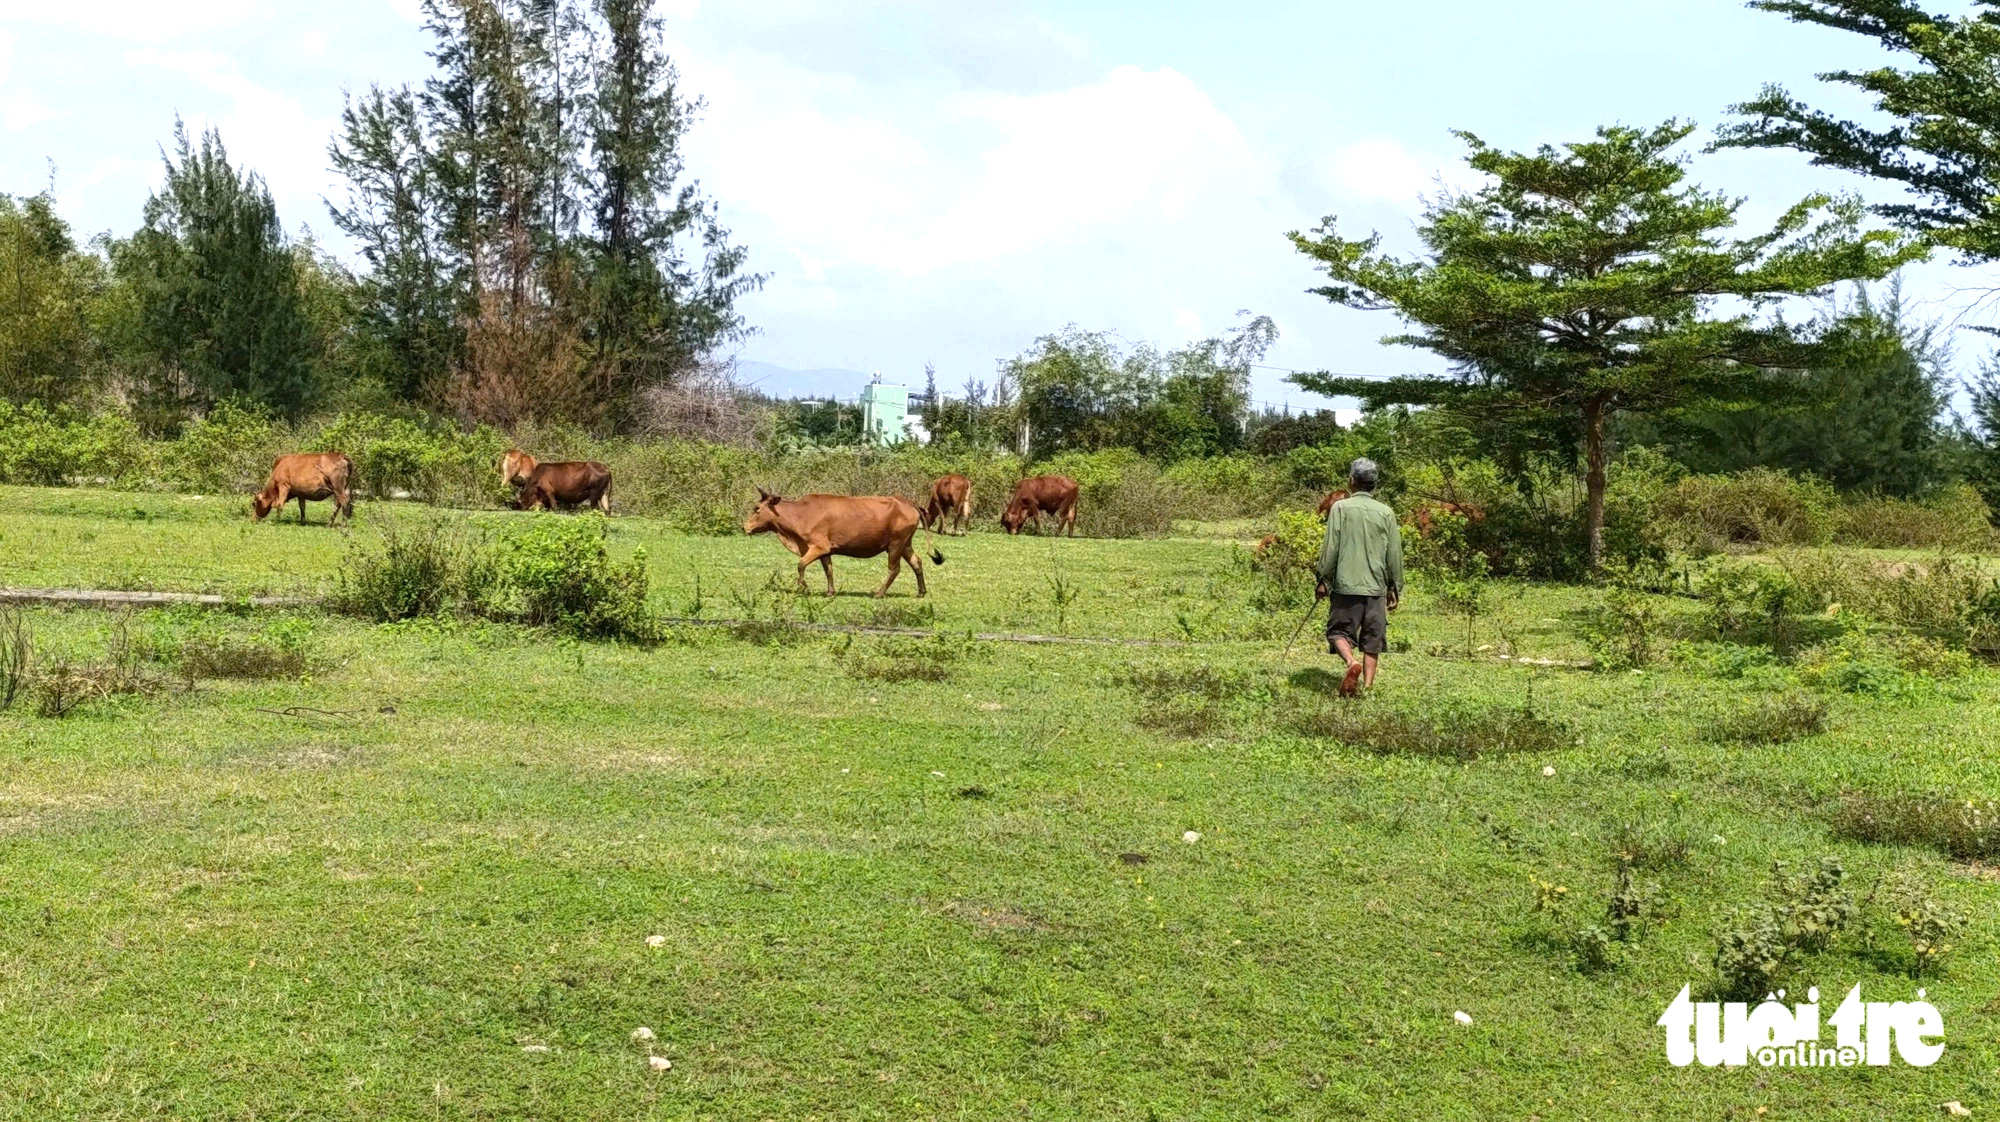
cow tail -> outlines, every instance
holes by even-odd
[[[922,528],[929,539],[931,559],[935,565],[942,567],[946,562],[945,556],[937,546],[936,541],[936,531],[928,524],[923,524]]]

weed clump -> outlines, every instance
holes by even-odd
[[[145,651],[131,639],[128,619],[120,617],[112,632],[106,657],[103,661],[74,662],[66,655],[58,655],[43,669],[33,674],[38,716],[45,718],[65,718],[86,702],[121,695],[152,696],[166,691],[172,683],[149,666]]]
[[[452,611],[476,612],[483,609],[494,582],[493,566],[482,545],[472,543],[440,521],[427,521],[412,528],[384,527],[378,543],[354,546],[342,563],[332,605],[337,610],[382,624],[435,616]]]
[[[1228,705],[1241,699],[1269,699],[1269,689],[1258,677],[1248,671],[1204,665],[1188,667],[1156,666],[1130,669],[1122,681],[1140,696],[1139,724],[1144,727],[1187,739],[1209,735],[1226,726],[1229,718]]]
[[[843,662],[849,675],[858,679],[894,683],[918,681],[939,682],[950,680],[960,662],[968,656],[972,649],[969,639],[940,635],[926,639],[886,639],[857,651],[851,636],[836,653],[836,658]]]
[[[1853,792],[1841,799],[1834,813],[1832,825],[1835,836],[1870,843],[1926,846],[1952,858],[1989,858],[2000,854],[2000,804],[1992,800],[1957,799],[1934,793],[1878,795]]]
[[[1819,734],[1827,729],[1831,705],[1826,699],[1808,694],[1790,694],[1778,698],[1768,699],[1720,717],[1708,729],[1707,736],[1711,741],[1764,745],[1782,744]]]
[[[1291,718],[1294,730],[1310,738],[1335,740],[1382,754],[1420,756],[1470,762],[1487,755],[1550,752],[1573,746],[1576,738],[1565,723],[1539,715],[1531,706],[1476,708],[1451,704],[1423,713],[1386,710],[1335,702],[1300,711]]]
[[[306,653],[301,647],[283,645],[259,639],[224,638],[192,640],[182,647],[179,661],[183,673],[190,679],[237,679],[248,680],[297,678],[305,674],[308,668]]]
[[[31,685],[32,637],[27,625],[25,615],[18,607],[0,607],[0,711],[9,710],[21,693]]]
[[[1845,870],[1838,858],[1823,857],[1815,869],[1793,873],[1782,861],[1775,864],[1767,902],[1728,913],[1717,933],[1717,946],[1712,958],[1720,994],[1748,1000],[1775,989],[1798,957],[1823,951],[1850,925],[1859,910],[1852,892],[1844,886]]]

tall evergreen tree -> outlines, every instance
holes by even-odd
[[[1947,476],[1948,434],[1944,424],[1949,356],[1933,325],[1914,323],[1893,286],[1886,301],[1876,302],[1863,290],[1837,315],[1826,335],[1826,359],[1814,369],[1772,371],[1756,406],[1725,411],[1697,410],[1629,424],[1622,434],[1632,442],[1660,445],[1671,457],[1699,472],[1721,472],[1763,466],[1818,476],[1839,489],[1911,497],[1933,489]]]
[[[1810,154],[1813,163],[1854,172],[1902,185],[1915,198],[1876,206],[1874,210],[1905,229],[1921,233],[1976,260],[2000,259],[2000,84],[1994,77],[2000,62],[2000,1],[1974,0],[1975,13],[1957,17],[1931,13],[1906,0],[1754,0],[1749,6],[1782,15],[1795,22],[1850,32],[1872,40],[1909,60],[1907,68],[1885,66],[1864,71],[1834,70],[1822,78],[1861,91],[1892,124],[1878,128],[1809,107],[1775,84],[1733,110],[1749,118],[1718,129],[1720,146],[1788,148]]]
[[[441,392],[440,380],[462,360],[465,345],[461,315],[467,304],[460,286],[468,277],[463,255],[456,253],[449,237],[451,202],[443,185],[450,172],[430,145],[417,97],[407,89],[388,91],[377,88],[344,106],[341,132],[330,149],[334,167],[349,181],[348,206],[330,206],[334,224],[355,240],[369,268],[360,282],[365,298],[359,313],[362,325],[380,344],[388,356],[380,373],[385,389],[407,401],[427,400]]]
[[[665,50],[663,21],[654,13],[655,0],[594,0],[604,34],[593,61],[594,90],[590,99],[591,164],[589,188],[593,227],[589,240],[591,306],[586,336],[614,400],[627,402],[644,384],[670,381],[705,353],[741,338],[746,330],[736,300],[762,286],[763,276],[746,272],[747,251],[730,243],[714,203],[703,198],[696,183],[683,181],[682,139],[701,103],[680,93],[678,74]]]
[[[312,328],[301,307],[298,270],[267,187],[255,172],[238,172],[230,163],[218,132],[205,131],[197,147],[177,122],[174,154],[163,157],[166,182],[144,207],[144,226],[113,253],[117,272],[133,289],[147,362],[137,397],[143,419],[155,427],[172,428],[188,410],[232,398],[263,405],[291,418],[303,414],[315,398]]]
[[[1379,238],[1343,239],[1329,216],[1314,233],[1288,235],[1333,282],[1314,291],[1345,307],[1396,312],[1413,330],[1386,340],[1431,351],[1453,364],[1452,378],[1407,377],[1378,382],[1323,373],[1294,375],[1292,381],[1321,394],[1358,396],[1372,408],[1391,403],[1428,404],[1474,416],[1505,416],[1521,424],[1573,424],[1583,448],[1589,563],[1602,568],[1608,422],[1620,412],[1652,414],[1709,402],[1753,402],[1762,387],[1761,370],[1815,366],[1825,354],[1821,341],[1781,320],[1759,324],[1750,313],[1718,314],[1718,298],[1739,298],[1755,307],[1782,297],[1823,292],[1838,281],[1883,277],[1916,253],[1885,233],[1861,233],[1859,204],[1811,196],[1787,212],[1769,234],[1728,241],[1740,202],[1687,185],[1685,161],[1670,154],[1693,128],[1671,121],[1654,129],[1600,128],[1596,140],[1526,153],[1505,153],[1466,133],[1472,167],[1494,178],[1489,186],[1432,203],[1418,232],[1429,252],[1424,260],[1404,261],[1378,252]]]

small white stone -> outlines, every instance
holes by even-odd
[[[522,1046],[521,1050],[525,1053],[539,1054],[552,1052],[550,1046],[543,1044],[532,1044]]]
[[[649,1027],[641,1026],[632,1031],[631,1040],[644,1042],[655,1040],[655,1033]]]
[[[645,940],[646,945],[651,948],[658,948],[664,946],[667,940],[665,936],[660,934],[654,934],[648,936]]]
[[[1941,1104],[1941,1108],[1946,1114],[1957,1117],[1970,1116],[1973,1112],[1956,1099]]]
[[[942,779],[945,778],[945,772],[934,770],[929,773],[933,777]]]
[[[649,1058],[649,1066],[654,1071],[665,1071],[670,1070],[672,1066],[671,1062],[667,1057],[654,1055]]]
[[[1546,778],[1552,778],[1556,773],[1556,769],[1551,765],[1545,765],[1541,773]]]
[[[1461,1010],[1454,1012],[1453,1017],[1456,1022],[1463,1026],[1470,1026],[1473,1022],[1473,1018],[1467,1013]]]
[[[1202,834],[1197,831],[1189,830],[1182,835],[1182,839],[1184,843],[1191,845],[1198,843],[1202,839]]]

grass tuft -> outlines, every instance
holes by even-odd
[[[1488,755],[1558,751],[1572,746],[1576,740],[1565,723],[1541,716],[1527,706],[1476,708],[1452,706],[1425,713],[1387,710],[1335,700],[1297,711],[1291,718],[1292,729],[1313,739],[1333,740],[1383,754],[1419,756],[1469,762]]]
[[[1706,734],[1711,741],[1769,745],[1785,743],[1820,734],[1828,728],[1831,705],[1827,699],[1809,694],[1796,693],[1761,701],[1721,717],[1710,726]]]
[[[2000,804],[1993,800],[1959,799],[1933,793],[1879,795],[1853,792],[1842,798],[1833,815],[1833,831],[1839,837],[1870,843],[1926,846],[1952,858],[1988,858],[2000,856]]]

